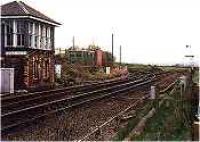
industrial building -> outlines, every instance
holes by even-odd
[[[78,64],[82,66],[89,67],[102,67],[111,66],[112,64],[112,57],[110,52],[104,51],[100,49],[93,49],[95,50],[88,49],[84,49],[74,48],[76,49],[72,49],[66,50],[66,56],[69,61],[70,64]]]

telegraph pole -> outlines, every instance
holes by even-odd
[[[72,39],[73,45],[73,49],[75,49],[75,37],[73,35],[73,41]]]
[[[196,134],[194,126],[195,127],[196,127],[195,124],[196,123],[195,118],[199,119],[198,118],[199,113],[198,115],[198,113],[199,109],[198,111],[199,107],[197,106],[200,106],[200,103],[196,104],[196,103],[192,98],[191,101],[191,106],[192,104],[191,111],[191,117],[190,115],[192,123],[191,128],[193,136],[192,138],[193,140],[196,139],[195,136]],[[193,60],[195,56],[193,54],[191,49],[191,45],[186,45],[186,49],[187,48],[191,51],[189,52],[185,55],[185,57],[190,59],[189,67],[190,69],[190,82],[189,86],[190,85],[189,87],[191,87],[191,92],[193,92],[193,85],[194,83],[192,79],[193,79],[194,69],[194,65]],[[193,109],[194,108],[195,108],[198,107],[196,111],[196,108],[194,112]],[[198,136],[197,134],[197,139],[199,139]],[[193,95],[193,93],[190,94]],[[190,97],[193,98],[193,96]]]
[[[121,54],[122,56],[121,51],[121,44],[120,47],[120,69],[121,67]]]
[[[113,56],[114,44],[114,36],[112,32],[112,67],[114,63],[114,58],[113,60],[114,57]]]
[[[75,50],[75,37],[73,35],[72,44],[72,49],[70,50]],[[70,64],[72,64],[72,56],[71,58],[72,54],[71,56],[71,51],[69,51]]]
[[[185,55],[185,57],[190,59],[190,63],[189,64],[191,71],[191,77],[192,77],[194,66],[193,62],[194,56],[191,51],[191,45],[186,45],[186,48],[190,49],[190,52],[192,53],[187,53],[189,54]]]

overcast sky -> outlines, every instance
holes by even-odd
[[[92,43],[97,44],[105,50],[111,51],[111,34],[114,33],[114,54],[117,58],[117,62],[119,59],[119,46],[122,45],[122,61],[132,63],[165,63],[172,64],[185,62],[184,55],[188,52],[195,54],[196,62],[199,60],[200,46],[200,0],[24,0],[24,2],[54,19],[62,24],[61,26],[56,28],[55,41],[56,47],[69,48],[72,44],[72,37],[75,36],[76,46],[85,47]],[[184,48],[186,44],[190,44],[192,48],[192,51],[188,51]],[[13,0],[1,0],[2,5]]]

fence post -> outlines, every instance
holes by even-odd
[[[181,94],[183,94],[186,90],[187,86],[188,82],[187,84],[187,80],[186,76],[182,76],[178,79],[180,79],[181,91],[182,91]]]
[[[10,84],[10,93],[14,93],[14,68],[10,68],[9,74],[10,82],[12,82],[8,84]]]
[[[151,100],[154,100],[156,97],[156,90],[155,86],[151,86],[150,97]]]
[[[200,131],[199,126],[200,128],[200,122],[198,121],[194,121],[193,124],[193,132],[194,130],[193,135],[193,141],[199,141],[200,139]]]
[[[158,88],[154,85],[151,86],[150,95],[150,100],[152,100],[152,104],[155,109],[157,109],[159,106],[158,93],[159,92]]]

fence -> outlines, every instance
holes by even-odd
[[[151,140],[177,140],[190,139],[190,140],[194,139],[193,134],[192,122],[193,122],[192,106],[191,91],[191,86],[192,84],[188,77],[184,76],[178,80],[169,85],[168,87],[163,90],[159,91],[159,89],[154,86],[151,87],[150,97],[148,102],[141,110],[137,111],[135,117],[129,121],[125,127],[121,128],[116,135],[113,140],[123,140],[127,141],[134,140],[138,141]],[[188,131],[187,139],[185,137],[184,132]]]

